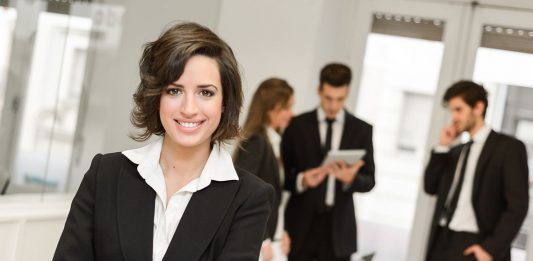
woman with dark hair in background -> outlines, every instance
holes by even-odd
[[[221,147],[222,143],[239,135],[238,121],[242,103],[241,80],[236,60],[229,46],[209,29],[194,23],[184,23],[171,26],[156,41],[146,44],[140,63],[141,81],[134,96],[135,105],[131,119],[134,126],[145,129],[143,133],[132,138],[138,141],[145,141],[153,135],[160,136],[143,148],[95,156],[88,171],[85,175],[73,202],[53,260],[100,260],[104,261],[135,260],[258,260],[264,232],[274,196],[272,187],[244,171],[235,169],[230,155]]]
[[[262,82],[256,91],[252,99],[248,115],[243,128],[245,138],[239,145],[234,157],[236,166],[240,167],[256,175],[273,186],[276,192],[275,203],[267,225],[266,239],[263,243],[261,255],[262,260],[271,260],[273,256],[272,242],[279,242],[282,254],[286,256],[290,248],[290,243],[289,236],[283,228],[283,222],[281,222],[279,217],[283,217],[282,191],[284,179],[282,165],[280,162],[280,144],[281,138],[280,133],[288,124],[293,115],[292,110],[292,106],[294,101],[293,94],[293,88],[284,80],[276,78],[271,78]]]

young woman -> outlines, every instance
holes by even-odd
[[[134,125],[145,130],[133,138],[143,142],[153,135],[160,136],[144,147],[119,153],[96,155],[76,194],[53,260],[257,260],[266,224],[274,197],[274,192],[271,187],[255,177],[234,168],[230,155],[221,147],[221,143],[239,135],[238,120],[242,102],[241,82],[236,60],[229,46],[207,28],[193,23],[185,23],[172,26],[155,41],[146,45],[140,63],[141,81],[134,96],[135,106],[131,118]]]
[[[235,155],[235,165],[244,169],[256,175],[273,186],[276,192],[275,203],[267,225],[266,239],[263,244],[261,256],[263,260],[271,260],[273,256],[272,241],[280,241],[281,249],[282,254],[286,256],[289,253],[290,243],[289,237],[283,229],[283,222],[278,222],[283,215],[283,207],[282,191],[284,179],[282,165],[280,162],[280,144],[281,138],[280,133],[288,124],[293,115],[292,111],[293,99],[293,88],[284,80],[275,78],[271,78],[262,82],[254,94],[244,126],[245,139],[239,145]]]

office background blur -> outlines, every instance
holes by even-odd
[[[226,40],[233,49],[241,66],[245,95],[244,119],[251,96],[262,79],[274,76],[287,79],[295,89],[295,114],[314,108],[317,104],[318,71],[326,62],[337,61],[349,64],[354,74],[347,109],[374,126],[374,136],[377,186],[372,192],[354,196],[359,230],[359,252],[355,257],[375,251],[375,260],[423,260],[434,200],[420,190],[422,174],[430,148],[435,144],[440,130],[450,119],[440,103],[445,88],[458,79],[470,79],[483,84],[489,91],[489,104],[486,121],[492,128],[517,137],[527,144],[530,169],[533,161],[533,3],[529,0],[372,0],[166,0],[107,0],[89,1],[53,0],[0,0],[0,192],[0,260],[50,260],[64,223],[71,198],[95,154],[118,151],[142,146],[127,137],[134,131],[129,121],[133,93],[139,81],[138,63],[144,43],[155,39],[171,21],[194,21],[209,27]],[[513,260],[533,260],[533,240],[528,240],[532,217],[528,217],[513,246]]]

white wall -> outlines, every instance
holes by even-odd
[[[21,194],[17,195],[9,195],[0,197],[0,260],[5,261],[22,261],[45,260],[51,260],[63,229],[70,206],[72,195],[49,195],[45,197],[35,194]]]
[[[318,102],[317,93],[319,70],[328,62],[337,61],[349,63],[349,57],[353,10],[355,1],[344,0],[338,1],[312,0],[303,0],[287,1],[279,0],[267,1],[227,0],[222,2],[220,18],[217,31],[232,46],[243,69],[245,94],[245,108],[248,107],[250,99],[260,82],[272,76],[284,78],[295,88],[295,104],[294,111],[298,113],[315,108]]]
[[[303,0],[288,1],[280,0],[267,1],[227,0],[222,2],[220,18],[217,30],[233,49],[242,67],[245,96],[245,107],[248,107],[250,99],[260,82],[272,76],[284,78],[295,88],[296,95],[295,104],[295,111],[307,110],[315,104],[316,74],[313,70],[320,14],[323,1]]]

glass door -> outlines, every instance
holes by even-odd
[[[0,131],[0,171],[0,178],[9,181],[0,182],[2,192],[8,194],[23,193],[64,192],[70,165],[81,99],[82,85],[85,75],[92,23],[90,18],[72,15],[71,9],[89,4],[52,1],[16,1],[10,9],[2,10],[9,15],[1,28],[9,28],[5,24],[17,17],[16,23],[11,27],[13,32],[11,58],[6,71],[8,71],[4,96],[2,90],[3,69],[0,73],[0,105],[5,101]],[[3,45],[8,39],[0,38]]]
[[[489,90],[489,104],[486,121],[494,129],[516,137],[525,143],[528,151],[529,163],[529,169],[533,166],[533,69],[533,12],[502,10],[481,7],[474,11],[471,38],[469,42],[469,56],[467,56],[467,67],[465,71],[465,77],[470,77],[475,81],[484,85]],[[531,229],[531,210],[512,246],[512,260],[533,260],[533,240],[528,240]],[[530,210],[533,206],[533,200],[530,199]],[[530,185],[533,175],[530,170]],[[533,190],[530,189],[530,196],[533,196]]]
[[[373,260],[410,260],[407,256],[412,231],[419,233],[426,232],[413,230],[418,193],[423,170],[431,118],[439,83],[448,79],[452,72],[450,64],[454,48],[446,48],[456,44],[460,29],[457,15],[462,13],[461,7],[444,4],[398,1],[369,1],[360,9],[365,9],[367,27],[366,34],[359,37],[366,40],[360,72],[355,114],[373,125],[374,155],[376,163],[376,187],[370,193],[356,194],[356,206],[360,256],[376,252]]]
[[[0,1],[0,126],[2,126],[2,114],[5,102],[5,94],[8,72],[8,67],[10,63],[10,59],[15,25],[17,16],[17,12],[15,8],[7,6],[3,6]],[[7,188],[9,181],[9,175],[7,169],[0,164],[0,195],[4,193]]]
[[[0,117],[1,117],[4,104],[4,95],[6,86],[9,61],[11,51],[11,47],[14,33],[15,24],[17,16],[17,13],[15,8],[0,5],[0,71]]]

